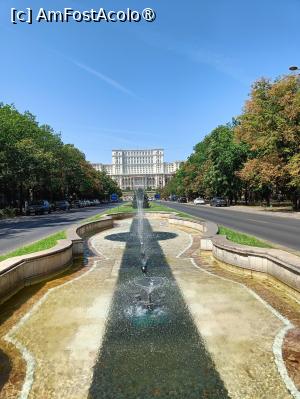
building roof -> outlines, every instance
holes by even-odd
[[[161,151],[165,151],[164,150],[163,148],[146,148],[142,149],[112,149],[112,151],[123,151],[121,152],[128,151],[159,151],[157,150]]]

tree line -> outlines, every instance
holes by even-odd
[[[62,199],[73,199],[82,198],[87,199],[96,198],[103,199],[113,193],[122,194],[116,183],[103,172],[96,171],[86,159],[84,154],[72,144],[64,144],[60,136],[49,125],[42,125],[37,122],[35,116],[29,112],[19,113],[13,105],[0,104],[0,207],[13,207],[21,209],[25,201],[43,199],[51,201]]]
[[[300,84],[299,77],[290,75],[279,78],[274,81],[266,79],[260,79],[253,84],[249,98],[244,107],[242,114],[226,125],[219,126],[194,147],[193,152],[164,189],[163,196],[167,196],[171,194],[184,195],[193,198],[200,195],[205,197],[220,196],[227,197],[231,203],[242,199],[246,204],[265,201],[269,206],[271,199],[287,199],[292,201],[294,208],[299,210],[300,186]]]

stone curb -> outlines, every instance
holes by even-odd
[[[67,239],[61,240],[52,248],[30,254],[9,258],[0,263],[0,303],[4,302],[17,292],[24,287],[43,280],[64,270],[71,262],[73,258],[83,253],[83,246],[84,240],[82,237],[87,234],[94,233],[113,227],[113,217],[104,217],[97,221],[87,222],[83,224],[70,227],[67,231]]]
[[[235,266],[252,271],[266,274],[271,276],[299,292],[300,292],[300,257],[285,251],[278,249],[261,248],[238,244],[228,240],[225,236],[218,235],[218,224],[209,221],[199,222],[193,222],[177,217],[169,219],[170,224],[180,224],[203,232],[200,244],[200,249],[205,250],[212,251],[214,257],[223,262]]]
[[[72,245],[72,250],[73,256],[77,256],[83,254],[84,236],[88,234],[95,233],[99,231],[113,227],[113,222],[114,218],[111,216],[103,216],[101,219],[94,221],[87,222],[82,224],[76,224],[67,229],[66,235],[68,239],[72,241],[73,247]]]
[[[256,272],[264,273],[273,277],[299,292],[300,292],[300,257],[282,250],[246,246],[234,243],[230,241],[224,236],[216,235],[212,240],[213,249],[212,250],[214,257],[225,263]]]
[[[205,250],[212,250],[213,248],[212,239],[217,235],[218,231],[218,225],[212,222],[204,220],[194,221],[190,221],[186,219],[178,217],[171,217],[173,218],[169,218],[169,223],[174,224],[184,225],[200,231],[203,233],[200,242],[200,249]]]
[[[184,219],[176,217],[169,218],[169,223],[183,225],[200,231],[204,233],[200,241],[200,249],[212,251],[214,257],[222,262],[245,269],[266,274],[271,276],[300,293],[300,257],[282,250],[254,247],[238,244],[228,240],[225,236],[217,234],[218,230],[217,224],[209,221],[188,221]]]

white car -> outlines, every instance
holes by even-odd
[[[194,201],[194,204],[197,205],[201,205],[205,204],[205,200],[204,199],[199,197],[200,198],[196,198]]]

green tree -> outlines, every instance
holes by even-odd
[[[239,175],[254,191],[259,192],[269,203],[272,192],[287,193],[293,200],[295,209],[299,208],[299,179],[297,178],[300,147],[300,100],[299,79],[294,76],[287,76],[272,82],[263,78],[253,85],[250,98],[246,103],[243,114],[238,119],[238,124],[235,129],[235,133],[238,140],[249,145],[252,153]]]
[[[191,197],[198,195],[206,196],[210,197],[216,195],[228,197],[230,201],[237,199],[238,195],[242,188],[241,180],[237,173],[242,167],[248,153],[248,146],[243,143],[239,143],[235,140],[233,124],[219,126],[194,147],[194,151],[188,159],[182,166],[168,185],[166,190],[180,195],[183,193]]]
[[[0,104],[0,200],[6,205],[17,204],[21,209],[24,202],[32,197],[36,199],[45,198],[52,200],[75,196],[79,198],[91,198],[95,197],[104,198],[104,192],[110,194],[114,192],[121,196],[121,192],[116,183],[107,175],[96,171],[86,159],[84,154],[71,144],[63,144],[60,135],[56,134],[49,125],[39,125],[34,116],[27,111],[23,115],[17,111],[14,106]]]

